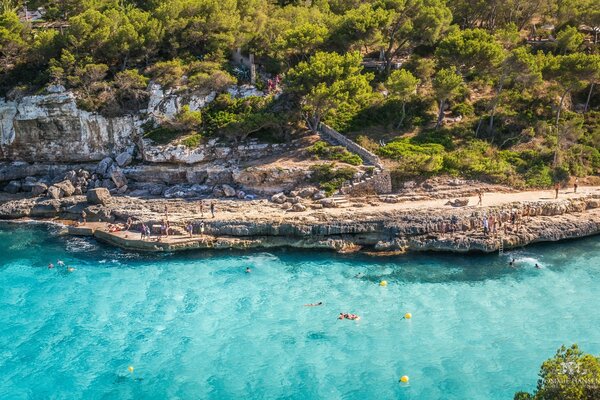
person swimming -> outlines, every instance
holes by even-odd
[[[251,271],[250,267],[246,267],[245,273],[250,273]]]
[[[340,316],[339,314],[338,319],[342,320],[344,319],[355,320],[359,320],[360,318],[359,316],[355,314],[345,313],[340,313]]]
[[[314,303],[306,304],[303,306],[310,307],[319,306],[323,305],[323,302],[317,302],[319,303]]]
[[[516,259],[513,258],[509,263],[510,268],[511,267],[515,267]]]
[[[53,263],[49,263],[48,265],[48,269],[53,269],[54,268],[54,264]]]
[[[68,272],[72,272],[76,270],[76,269],[72,267],[68,267],[67,270]]]
[[[535,265],[536,270],[537,269],[541,269],[542,268],[537,262]]]
[[[61,267],[65,266],[64,262],[62,260],[58,260],[57,262],[57,266]]]

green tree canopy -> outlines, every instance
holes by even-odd
[[[439,104],[439,111],[436,125],[436,129],[440,127],[443,119],[446,102],[460,95],[464,87],[464,82],[462,77],[458,74],[454,68],[444,68],[439,70],[433,79],[433,88],[435,96]]]
[[[363,74],[361,64],[362,58],[358,52],[347,53],[343,55],[332,53],[318,52],[307,62],[301,62],[287,74],[288,89],[300,96],[303,116],[310,130],[316,131],[323,119],[338,128],[348,122],[352,115],[367,104],[372,95],[372,89],[369,82],[373,79],[373,74]]]
[[[537,388],[533,395],[525,392],[520,392],[515,395],[514,400],[590,400],[600,398],[600,358],[582,352],[576,344],[567,349],[564,345],[559,349],[554,357],[545,361],[540,368],[539,377]]]

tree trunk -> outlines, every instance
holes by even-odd
[[[563,104],[566,97],[570,92],[570,88],[565,91],[561,97],[559,105],[555,122],[556,136],[557,142],[556,144],[553,162],[553,168],[558,166],[560,147],[560,137],[559,122]]]
[[[439,108],[439,112],[437,122],[435,128],[436,129],[438,129],[440,127],[443,120],[444,113],[445,99],[441,100],[440,99]]]
[[[401,118],[398,124],[396,129],[399,129],[402,125],[406,115],[405,106],[406,108],[406,104],[404,101],[402,104],[402,111]]]
[[[475,134],[475,138],[478,138],[478,135],[480,130],[483,123],[483,117],[484,116],[480,117],[476,130]]]
[[[593,81],[590,86],[590,88],[585,105],[584,109],[584,113],[588,112],[589,108],[589,105],[594,88],[595,84]]]

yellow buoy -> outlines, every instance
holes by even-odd
[[[379,285],[382,286],[387,286],[388,284],[388,282],[384,280],[382,281],[381,281]]]
[[[129,372],[133,373],[134,371],[134,367],[133,366],[129,366],[128,368]]]
[[[410,313],[406,313],[404,317],[406,318],[404,319],[410,319],[412,318],[412,314]]]
[[[401,377],[400,380],[403,383],[408,383],[409,381],[409,377],[405,375]]]

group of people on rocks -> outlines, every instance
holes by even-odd
[[[159,242],[163,237],[167,237],[173,233],[173,230],[169,221],[169,210],[167,205],[164,206],[164,216],[159,227],[159,233],[157,239]],[[205,227],[205,223],[201,222],[196,225],[190,220],[185,226],[185,230],[191,239],[195,233],[197,233],[204,236]],[[139,228],[140,232],[140,240],[150,240],[152,233],[152,229],[146,223],[142,222]],[[214,202],[211,202],[210,207],[210,211],[213,218],[215,217],[215,206]],[[201,217],[204,217],[204,206],[202,202],[200,202],[199,209]],[[126,225],[126,230],[129,230],[133,223],[133,221],[130,216]]]

